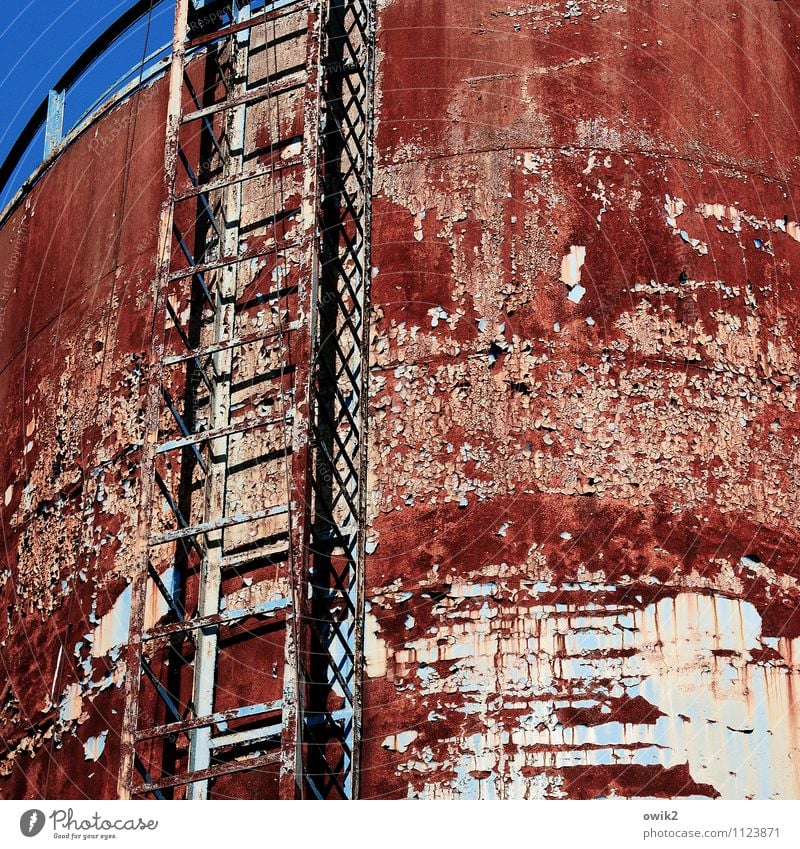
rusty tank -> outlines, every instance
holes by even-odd
[[[250,52],[244,90],[306,70],[298,84],[275,94],[281,109],[249,102],[237,172],[202,134],[215,106],[184,101],[201,126],[182,143],[188,157],[203,164],[222,210],[238,203],[236,304],[265,284],[298,289],[274,308],[251,296],[245,317],[252,331],[297,332],[288,347],[233,355],[236,393],[272,368],[298,419],[309,409],[310,428],[273,424],[256,453],[238,442],[225,496],[258,523],[258,538],[285,532],[261,508],[285,499],[298,516],[285,563],[262,547],[252,572],[225,573],[220,605],[202,612],[208,541],[217,532],[193,501],[183,525],[172,531],[174,505],[156,494],[153,527],[169,545],[193,522],[203,536],[196,584],[189,552],[180,591],[139,588],[147,443],[160,299],[151,282],[161,273],[178,280],[179,239],[164,271],[165,149],[174,84],[165,72],[114,101],[66,139],[6,208],[0,228],[0,391],[2,520],[0,654],[0,798],[114,798],[124,795],[461,799],[654,798],[800,799],[798,548],[800,432],[797,415],[800,240],[797,143],[799,3],[626,0],[386,0],[264,3],[271,29],[231,38]],[[359,200],[337,232],[345,245],[364,237],[356,259],[342,253],[337,280],[362,279],[363,313],[354,330],[346,310],[326,319],[325,270],[335,260],[320,234],[342,209],[330,202],[327,136],[356,102],[364,146],[339,177]],[[270,600],[285,599],[283,629],[252,630],[257,643],[219,642],[209,706],[199,709],[201,644],[171,642],[183,617],[197,616],[196,633],[222,628],[232,607],[262,617]],[[241,68],[198,27],[245,27],[199,4],[190,9],[188,79],[238,109],[249,95],[222,94],[215,67]],[[359,434],[351,465],[354,504],[320,509],[324,436],[346,456],[350,427]],[[320,326],[336,339],[350,326],[364,373],[319,372]],[[365,400],[351,417],[341,397],[334,427],[315,437],[312,412],[347,378]],[[324,28],[353,5],[371,28],[352,55],[331,50],[343,34]],[[176,207],[169,219],[193,245],[210,242],[207,222]],[[200,472],[194,459],[161,473],[186,495]],[[236,710],[247,702],[278,713],[257,735]],[[143,630],[157,628],[164,656],[136,655]],[[245,739],[257,756],[243,771],[223,752]],[[163,587],[180,571],[172,553],[153,561]],[[338,528],[333,548],[320,555],[319,516]],[[257,165],[256,183],[232,199],[226,187]],[[220,738],[205,761],[197,757],[199,727]],[[264,393],[241,398],[228,393],[231,410],[267,404]],[[222,345],[204,332],[202,304],[195,314],[198,345]],[[185,462],[197,442],[188,429],[176,435]],[[341,509],[357,524],[348,549]],[[129,795],[120,777],[126,767],[139,783]],[[359,56],[365,61],[360,82],[347,88]],[[291,453],[285,483],[274,456]],[[285,219],[274,208],[279,167],[281,188]],[[340,73],[338,95],[324,86],[329,73]],[[166,331],[167,354],[176,339],[177,317]],[[187,398],[185,374],[172,394]]]

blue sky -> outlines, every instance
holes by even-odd
[[[0,75],[0,162],[4,158],[17,136],[50,88],[70,66],[86,47],[132,4],[132,0],[22,0],[6,17],[0,27],[0,47],[4,60]],[[65,130],[110,86],[140,62],[145,48],[146,20],[130,30],[114,49],[78,83],[66,100]],[[172,3],[167,0],[154,0],[154,13],[146,47],[148,55],[170,40],[172,26]],[[42,142],[37,140],[35,148],[23,164],[14,182],[18,185],[42,158]]]

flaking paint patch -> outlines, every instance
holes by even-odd
[[[743,765],[728,782],[716,757],[734,734],[746,741],[760,734],[756,723],[737,727],[746,689],[764,669],[778,691],[797,678],[790,639],[798,634],[796,563],[798,492],[797,374],[794,275],[800,257],[795,240],[796,170],[791,112],[771,94],[796,88],[795,70],[777,61],[775,89],[738,77],[730,100],[698,60],[719,30],[714,55],[740,63],[742,37],[760,39],[761,26],[798,46],[785,4],[768,4],[760,21],[719,18],[720,30],[690,22],[670,4],[559,2],[438,5],[436,24],[425,30],[407,26],[408,3],[387,5],[382,45],[386,61],[377,174],[373,357],[370,508],[382,548],[367,564],[373,633],[367,665],[387,672],[365,687],[368,722],[377,725],[377,740],[413,725],[421,734],[402,755],[371,754],[403,781],[396,793],[425,798],[768,794],[791,785],[785,773],[770,788]],[[641,646],[637,627],[668,610],[684,623],[713,596],[718,600],[719,629],[699,626],[695,645],[664,627],[666,645]],[[697,675],[718,679],[698,721],[669,707],[657,681],[672,675],[690,687]],[[568,302],[559,265],[575,244],[587,246],[581,284],[596,297]],[[424,311],[435,305],[466,318],[457,328],[429,325]],[[772,131],[762,145],[751,127],[768,114]],[[427,210],[422,243],[414,238],[414,215]],[[785,750],[770,749],[767,758],[786,768]],[[758,560],[740,561],[756,536]],[[698,198],[716,207],[708,218],[695,208]],[[526,692],[524,687],[547,681],[553,692]],[[756,230],[747,207],[772,224]],[[636,657],[646,677],[633,692]],[[715,739],[721,717],[734,729]],[[744,637],[724,624],[742,619]],[[474,596],[464,586],[496,588]]]
[[[84,760],[95,762],[99,760],[105,749],[106,741],[108,734],[108,730],[104,730],[99,735],[88,738],[84,744]]]
[[[456,591],[434,606],[434,635],[417,634],[400,646],[372,644],[371,651],[385,651],[385,657],[369,659],[388,669],[402,699],[406,681],[420,665],[425,670],[416,691],[434,724],[401,748],[388,736],[382,745],[407,756],[396,768],[409,778],[409,796],[481,798],[559,795],[558,786],[536,790],[530,778],[546,775],[549,768],[619,764],[671,768],[687,766],[694,781],[725,798],[796,798],[800,785],[800,742],[792,699],[792,677],[800,670],[786,662],[769,665],[751,660],[752,651],[765,647],[761,619],[752,604],[724,596],[685,592],[642,607],[570,603],[569,596],[581,592],[577,584],[556,589],[564,604],[538,603],[535,594],[516,593],[514,603],[490,602],[490,616],[474,603],[484,595],[479,586]],[[437,737],[437,718],[462,727],[464,736]],[[564,723],[564,711],[592,718],[590,724]],[[460,698],[461,721],[452,718],[456,698]],[[440,777],[436,786],[424,777],[433,771]],[[635,719],[643,710],[648,720]],[[785,653],[796,657],[796,646]],[[506,567],[505,580],[513,578]]]
[[[378,620],[371,611],[371,607],[368,603],[366,607],[365,626],[364,632],[365,636],[364,652],[365,656],[365,670],[368,678],[385,678],[387,671],[386,659],[387,655],[387,644],[380,636],[380,628]]]
[[[561,262],[560,277],[561,281],[569,287],[573,287],[580,283],[581,279],[581,269],[585,262],[586,252],[586,246],[571,246],[569,253],[564,256]]]
[[[83,699],[80,685],[76,683],[68,685],[61,700],[59,711],[59,718],[61,722],[70,722],[79,718],[83,711]]]
[[[679,198],[672,198],[667,194],[664,206],[664,210],[666,214],[666,223],[673,234],[680,237],[683,241],[691,246],[699,255],[706,255],[708,252],[708,244],[696,238],[691,237],[686,230],[681,229],[677,219],[682,215],[686,208],[685,202]]]
[[[382,748],[400,753],[406,752],[411,744],[416,740],[419,735],[417,731],[409,730],[399,732],[396,734],[386,737],[381,744]]]
[[[91,635],[92,656],[96,658],[103,657],[116,648],[125,644],[128,638],[131,607],[131,587],[127,586],[114,603],[110,611],[102,617]],[[167,602],[152,582],[147,584],[147,597],[145,609],[145,629],[150,628],[168,613],[169,609]],[[173,570],[170,566],[161,577],[167,587],[172,586]]]

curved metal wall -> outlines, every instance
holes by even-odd
[[[0,757],[0,794],[5,798],[57,798],[106,797],[115,795],[118,727],[122,715],[120,650],[112,649],[124,624],[117,613],[130,571],[138,498],[138,447],[141,441],[140,389],[152,325],[149,282],[152,277],[161,189],[166,107],[165,81],[160,81],[117,108],[67,148],[24,199],[0,230],[0,310],[0,428],[4,436],[0,464],[3,497],[0,563],[3,614],[0,633],[3,669],[0,704],[0,730],[5,750]]]
[[[800,789],[797,686],[800,616],[797,612],[798,449],[797,272],[800,255],[797,195],[798,3],[583,1],[538,3],[490,0],[434,4],[396,0],[379,4],[380,68],[373,262],[373,552],[367,578],[369,653],[362,783],[365,795],[474,798],[641,796],[796,798]]]

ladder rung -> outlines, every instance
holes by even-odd
[[[229,746],[246,744],[250,744],[280,737],[282,726],[280,722],[279,723],[241,731],[235,731],[212,738],[210,742],[210,749],[216,749]]]
[[[185,528],[180,528],[151,537],[148,545],[155,546],[185,538],[195,536],[261,519],[287,514],[289,510],[288,505],[280,505],[271,508],[220,518],[216,520]]]
[[[302,242],[296,241],[284,243],[283,245],[273,244],[268,247],[257,248],[234,255],[223,257],[219,259],[173,272],[169,275],[169,281],[171,282],[187,278],[213,270],[268,255],[300,247]],[[299,208],[288,211],[292,214],[299,213]]]
[[[200,432],[164,443],[158,446],[156,453],[161,454],[180,449],[191,445],[198,444],[264,427],[281,423],[288,424],[286,417],[258,417],[224,427]]]
[[[233,569],[263,560],[269,560],[271,565],[289,559],[289,553],[284,538],[280,542],[276,541],[270,546],[262,546],[257,549],[223,557],[220,565],[223,570]],[[288,536],[288,530],[283,534],[279,536],[283,537]]]
[[[171,356],[164,359],[164,366],[170,366],[201,357],[224,351],[229,349],[275,338],[298,330],[301,324],[294,320],[281,329],[275,329],[216,343],[190,350],[183,354]]]
[[[300,11],[308,6],[308,0],[296,0],[276,9],[268,10],[266,9],[250,18],[189,40],[187,44],[187,49],[192,49],[222,39],[239,32],[259,26],[283,16]]]
[[[303,156],[295,156],[272,165],[245,171],[234,177],[228,177],[195,187],[173,198],[176,203],[180,202],[242,182],[273,174],[286,169],[298,166],[303,164]]]
[[[281,598],[246,607],[228,610],[202,617],[189,618],[154,629],[144,633],[142,638],[145,642],[160,639],[182,632],[198,630],[203,628],[229,625],[251,616],[262,616],[276,613],[288,609],[291,605],[291,601],[287,598]]]
[[[243,105],[250,104],[254,102],[304,86],[307,75],[305,69],[293,73],[275,82],[263,84],[240,95],[186,114],[181,119],[184,124],[224,111]]]
[[[216,765],[205,769],[163,778],[158,780],[133,787],[131,792],[136,795],[144,795],[168,788],[185,785],[223,775],[255,769],[263,766],[280,763],[280,752],[276,751],[259,756]]]
[[[174,722],[137,731],[136,736],[137,742],[157,737],[164,736],[240,719],[256,717],[282,709],[282,700],[272,702],[250,705],[178,722]]]

